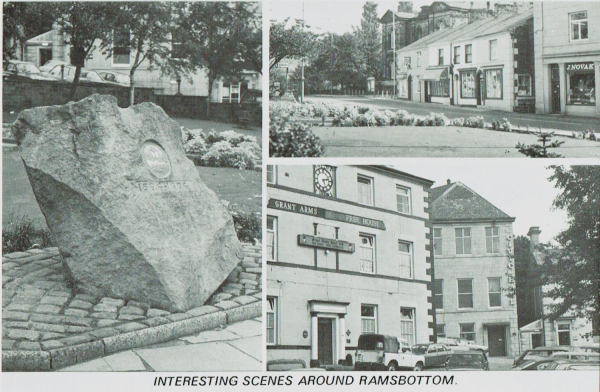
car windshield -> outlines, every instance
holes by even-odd
[[[551,354],[547,351],[531,351],[527,353],[523,359],[526,360],[532,358],[547,357]]]
[[[271,371],[287,371],[289,370],[304,369],[306,365],[301,362],[284,362],[282,363],[273,363],[268,365],[268,370]]]
[[[418,355],[422,355],[427,353],[428,347],[427,345],[416,345],[412,347],[412,351],[413,353]]]
[[[40,72],[38,68],[35,65],[31,64],[18,64],[17,68],[19,73],[24,73],[39,74]]]
[[[469,367],[478,368],[482,367],[483,361],[483,357],[479,354],[453,354],[450,359],[448,365],[449,368],[464,367]]]

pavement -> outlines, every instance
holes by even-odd
[[[595,132],[600,132],[600,119],[596,118],[580,117],[545,114],[531,114],[508,112],[479,108],[459,106],[453,106],[431,103],[423,103],[385,98],[358,96],[308,96],[306,101],[322,101],[344,103],[353,103],[371,106],[380,109],[398,110],[404,109],[413,114],[423,116],[427,115],[431,112],[441,112],[451,119],[459,117],[478,116],[483,116],[486,122],[491,122],[495,120],[502,121],[505,117],[511,124],[523,127],[538,128],[558,130],[579,131],[589,130]]]
[[[226,327],[202,332],[183,337],[159,344],[137,348],[61,369],[60,371],[73,372],[125,372],[146,371],[167,372],[202,371],[211,372],[234,371],[262,371],[262,317],[252,319],[231,324]]]

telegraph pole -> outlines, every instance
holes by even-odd
[[[301,62],[301,100],[300,98],[301,103],[304,103],[304,85],[305,81],[304,76],[304,57],[303,55]],[[304,1],[302,4],[302,26],[303,34],[305,31],[305,18],[304,5]]]
[[[392,98],[395,98],[396,92],[396,65],[397,67],[396,60],[396,50],[395,46],[396,46],[395,24],[395,11],[392,10],[393,20],[392,31],[393,53],[393,68],[392,72],[393,88]]]

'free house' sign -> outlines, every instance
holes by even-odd
[[[382,230],[386,229],[383,221],[353,215],[329,210],[317,207],[299,204],[275,199],[270,199],[268,203],[268,208],[271,208],[296,213],[318,217],[326,219],[374,228]]]

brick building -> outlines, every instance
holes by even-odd
[[[516,297],[515,293],[512,222],[516,219],[509,216],[462,183],[449,181],[446,185],[431,189],[431,219],[433,231],[435,269],[434,274],[434,303],[436,311],[437,337],[461,337],[489,347],[489,356],[517,356],[519,348]]]
[[[380,333],[404,338],[411,344],[433,341],[435,317],[432,306],[431,281],[432,268],[428,192],[432,182],[385,166],[279,166],[267,167],[268,200],[267,213],[267,359],[299,358],[313,366],[335,364],[353,354],[361,333]]]

